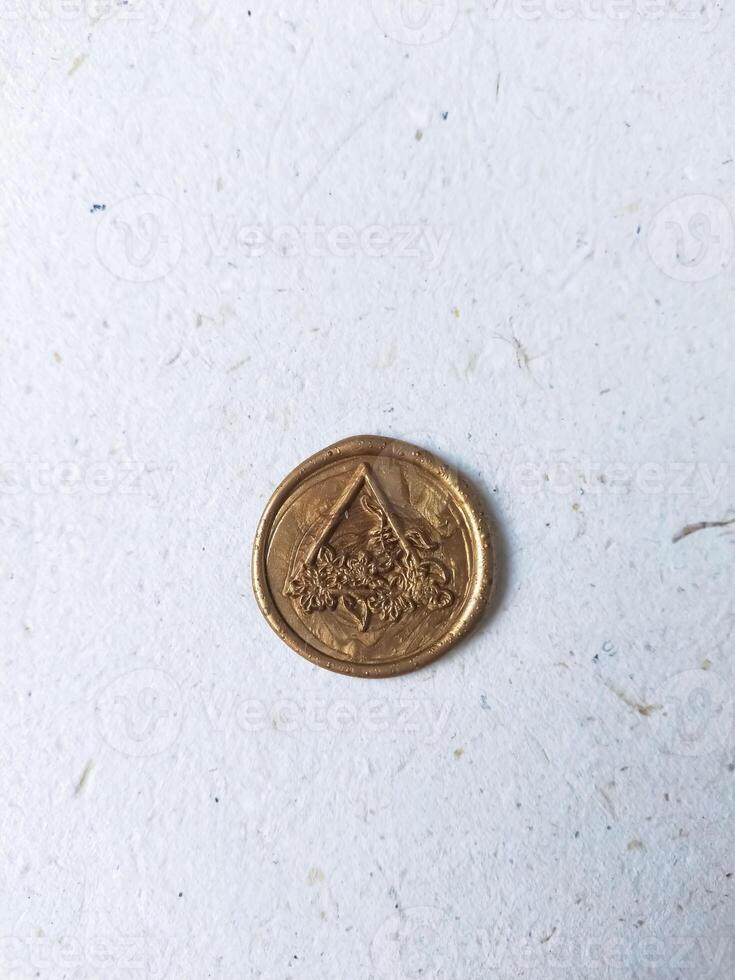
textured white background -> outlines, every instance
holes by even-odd
[[[733,518],[732,420],[735,166],[733,14],[712,4],[621,2],[375,4],[206,2],[6,2],[2,9],[2,316],[2,701],[0,713],[0,976],[14,978],[425,978],[729,980],[735,969],[732,528],[708,529],[671,542],[686,523]],[[316,669],[281,645],[260,615],[249,587],[253,530],[273,486],[303,458],[332,441],[359,432],[397,435],[440,453],[476,481],[501,531],[504,577],[496,613],[452,654],[417,675],[361,682]]]

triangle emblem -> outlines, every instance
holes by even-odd
[[[382,488],[368,466],[362,463],[358,467],[286,584],[284,592],[304,614],[341,613],[362,632],[401,620],[418,608],[433,611],[450,605],[456,600],[451,588],[451,572],[437,555],[438,544],[427,531],[416,527],[407,528],[396,516]]]

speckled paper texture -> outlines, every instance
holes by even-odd
[[[730,980],[735,970],[733,811],[735,784],[732,641],[735,538],[732,452],[735,98],[733,11],[719,5],[644,0],[261,4],[10,0],[3,4],[0,47],[3,282],[0,494],[3,633],[0,717],[0,975],[4,978],[410,980]],[[502,573],[493,613],[452,652],[417,674],[372,682],[330,674],[297,657],[267,628],[250,589],[250,554],[257,521],[273,488],[300,461],[333,441],[363,432],[396,437],[434,451],[476,485],[495,524]]]

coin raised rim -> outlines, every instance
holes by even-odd
[[[362,435],[345,438],[313,454],[288,474],[271,495],[258,525],[253,545],[252,564],[252,582],[258,606],[271,627],[282,640],[296,652],[312,663],[338,673],[363,677],[389,677],[413,671],[440,657],[475,625],[490,598],[495,579],[495,551],[488,521],[477,495],[467,482],[437,457],[422,448],[394,438]],[[300,483],[328,464],[364,455],[388,456],[421,466],[447,487],[465,518],[472,542],[474,567],[474,578],[470,596],[457,620],[441,638],[414,654],[381,663],[361,663],[345,661],[328,655],[312,646],[285,622],[271,594],[266,568],[268,545],[275,518],[283,505]]]

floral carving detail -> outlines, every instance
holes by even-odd
[[[419,530],[409,530],[405,535],[405,545],[399,539],[382,508],[374,503],[366,493],[359,498],[363,509],[372,516],[373,526],[354,547],[342,550],[325,543],[320,547],[313,561],[303,565],[291,579],[285,591],[307,613],[340,608],[352,617],[363,632],[367,629],[372,615],[384,622],[397,623],[407,613],[422,608],[432,611],[449,606],[454,600],[454,595],[448,587],[450,575],[444,564],[430,554],[438,547]]]
[[[330,565],[310,565],[303,568],[299,577],[293,580],[289,588],[289,594],[297,597],[302,607],[306,612],[321,611],[334,608],[337,602],[336,591],[336,578],[331,572]]]

